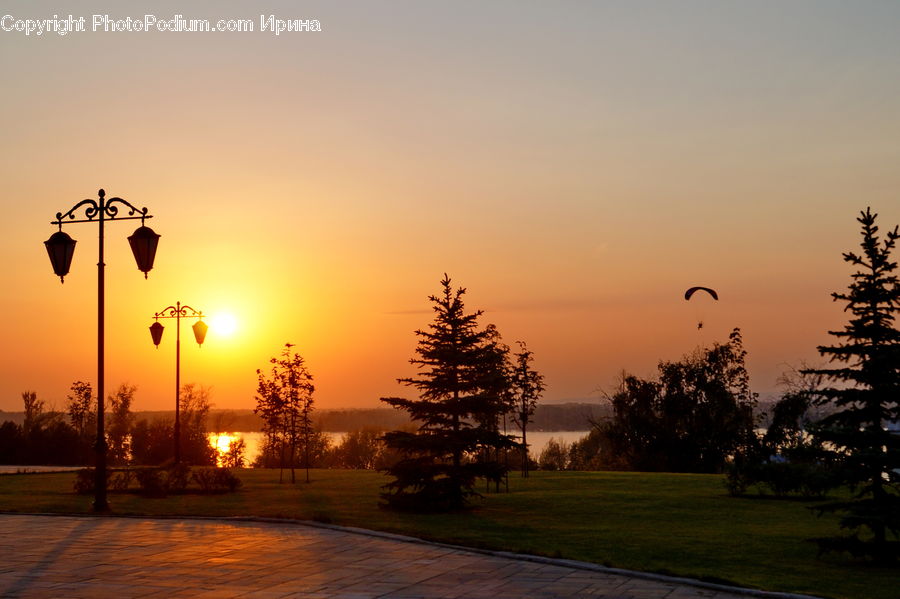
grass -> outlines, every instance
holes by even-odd
[[[719,476],[703,475],[602,472],[536,472],[526,481],[514,473],[510,478],[510,493],[489,493],[474,511],[437,515],[399,514],[378,508],[378,489],[388,479],[372,471],[312,471],[312,484],[304,484],[301,471],[297,484],[278,484],[278,471],[245,470],[238,472],[245,485],[238,493],[211,496],[183,495],[152,500],[129,494],[110,494],[110,504],[116,514],[151,515],[254,516],[312,520],[385,531],[468,546],[568,558],[623,568],[670,574],[761,589],[804,593],[838,599],[897,599],[900,589],[900,570],[853,563],[839,557],[816,558],[817,547],[804,539],[833,534],[838,528],[834,517],[816,518],[807,507],[811,502],[728,497]],[[92,498],[72,493],[73,473],[0,476],[0,511],[84,513],[89,511]]]

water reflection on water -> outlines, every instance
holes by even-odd
[[[244,451],[245,465],[250,466],[260,453],[265,439],[265,434],[260,432],[230,432],[228,433],[208,433],[208,439],[211,445],[216,448],[218,455],[217,460],[221,466],[223,456],[229,451],[230,443],[239,439],[243,439],[246,446]],[[568,443],[578,440],[587,435],[589,431],[529,431],[527,435],[531,453],[536,459],[545,447],[551,438]],[[325,432],[334,447],[341,443],[347,432]]]

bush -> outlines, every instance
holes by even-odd
[[[120,470],[122,471],[117,471],[111,474],[108,481],[108,490],[115,492],[127,492],[134,477],[132,470]]]
[[[174,464],[165,470],[165,479],[164,483],[166,491],[170,493],[183,493],[187,488],[191,472],[190,467],[182,463],[180,464]]]
[[[745,494],[752,486],[761,496],[770,493],[776,497],[800,496],[806,498],[822,498],[831,490],[840,485],[840,472],[823,464],[783,461],[745,462],[735,461],[727,466],[725,485],[731,495],[735,496]]]
[[[76,471],[76,476],[74,484],[74,491],[78,494],[93,494],[95,490],[95,472],[93,468],[85,468]]]
[[[373,428],[365,428],[348,432],[343,438],[340,444],[330,450],[327,462],[329,467],[334,468],[361,469],[376,469],[385,450],[385,445],[381,438],[384,431]]]
[[[136,480],[138,487],[137,492],[144,497],[164,497],[170,494],[179,494],[187,492],[190,481],[195,481],[199,488],[199,492],[207,494],[233,492],[242,486],[242,481],[226,468],[199,468],[193,470],[184,463],[163,468],[146,468],[111,471],[108,480],[108,491],[121,493],[129,492],[132,482]],[[92,494],[95,489],[95,471],[92,467],[76,471],[74,491],[79,494]]]
[[[158,469],[152,468],[147,468],[136,470],[135,473],[139,486],[141,495],[147,497],[162,497],[166,496],[167,492],[166,484]]]
[[[568,457],[570,452],[571,446],[564,441],[551,437],[542,451],[539,458],[539,465],[541,470],[565,470],[568,466]]]
[[[211,494],[216,493],[234,492],[243,484],[230,470],[223,468],[199,468],[193,471],[192,478],[199,485],[201,493]]]

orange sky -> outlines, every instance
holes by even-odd
[[[659,359],[676,359],[700,343],[725,340],[732,326],[743,327],[755,389],[770,394],[784,365],[811,359],[844,316],[828,295],[850,281],[840,253],[857,247],[856,213],[871,204],[884,228],[900,222],[900,38],[900,7],[892,3],[793,2],[789,3],[447,3],[260,3],[210,2],[154,3],[127,13],[112,1],[85,8],[43,2],[5,3],[2,12],[22,19],[90,15],[259,19],[260,14],[321,20],[318,33],[82,33],[36,36],[0,31],[3,209],[0,225],[0,303],[5,341],[0,372],[0,410],[21,410],[20,392],[30,390],[60,408],[73,380],[96,381],[96,225],[67,225],[78,246],[64,286],[53,275],[42,243],[55,229],[48,221],[101,188],[149,209],[161,238],[157,262],[147,281],[136,269],[126,243],[136,223],[111,223],[107,229],[107,389],[125,381],[138,386],[135,409],[169,409],[174,397],[174,321],[156,351],[147,330],[154,312],[179,300],[209,314],[233,314],[238,328],[229,337],[212,327],[202,350],[191,342],[188,328],[182,348],[182,380],[211,386],[217,408],[252,408],[256,373],[288,341],[296,344],[316,378],[318,408],[377,406],[379,396],[402,393],[394,379],[409,374],[416,330],[430,321],[427,299],[445,271],[468,290],[469,307],[483,309],[508,342],[526,340],[547,380],[546,401],[595,400],[622,369],[649,376]],[[680,294],[695,283],[717,288],[722,300],[685,303]]]

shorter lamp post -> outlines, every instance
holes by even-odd
[[[161,341],[164,328],[159,321],[160,318],[176,318],[176,391],[174,437],[174,459],[176,464],[181,462],[180,445],[180,321],[182,317],[194,317],[199,318],[192,327],[198,346],[202,346],[208,327],[202,320],[203,314],[189,306],[183,305],[177,302],[175,306],[169,306],[154,314],[155,321],[149,328],[154,345],[158,348]]]
[[[98,200],[88,199],[82,200],[67,211],[56,213],[56,219],[50,223],[60,228],[44,243],[56,275],[63,281],[69,271],[76,241],[61,229],[64,223],[97,223],[99,227],[98,290],[97,425],[95,483],[95,497],[93,505],[94,512],[105,512],[109,509],[106,490],[106,468],[107,446],[104,427],[105,359],[105,274],[104,251],[104,221],[141,219],[141,225],[128,239],[138,267],[146,275],[152,268],[160,236],[144,224],[145,220],[152,217],[146,208],[138,208],[120,197],[106,198],[105,190],[99,189]],[[127,216],[119,216],[120,208],[128,210]],[[84,218],[77,219],[82,209]]]

